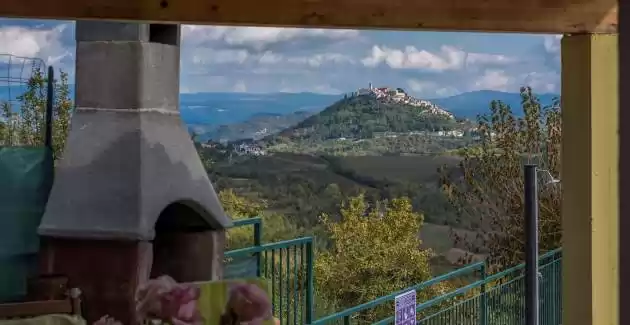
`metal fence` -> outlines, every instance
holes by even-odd
[[[271,292],[274,316],[280,320],[280,324],[311,324],[313,317],[313,239],[309,237],[300,238],[268,244],[261,244],[262,232],[262,222],[260,218],[236,220],[233,227],[254,226],[254,246],[250,247],[232,250],[225,253],[226,263],[226,278],[241,278],[254,276],[268,279]]]
[[[261,277],[262,254],[242,254],[234,256],[230,251],[226,255],[224,277],[230,279],[242,278]],[[262,219],[258,217],[254,218],[235,220],[233,224],[232,228],[247,227],[253,227],[253,240],[251,244],[254,248],[262,245]]]
[[[413,290],[419,292],[436,284],[468,276],[473,281],[468,284],[437,297],[421,302],[416,307],[418,325],[525,325],[525,294],[524,263],[499,273],[487,276],[485,272],[486,264],[479,262],[437,277],[425,282],[343,311],[317,320],[312,324],[316,325],[329,324],[366,324],[356,316],[366,311],[387,304],[391,305],[392,315],[394,311],[393,302],[397,295]],[[560,249],[543,254],[539,259],[540,271],[540,325],[562,325],[562,309],[561,266],[562,254]],[[394,315],[373,323],[374,324],[394,324]],[[474,280],[478,274],[480,279]]]
[[[525,325],[525,284],[524,263],[515,267],[487,277],[472,288],[468,288],[457,294],[464,299],[455,299],[452,304],[434,313],[422,314],[427,306],[418,306],[418,310],[423,317],[418,323],[424,325],[469,324],[492,325]],[[540,271],[540,295],[539,299],[540,311],[540,325],[562,325],[562,311],[561,250],[555,250],[544,255],[539,259]],[[430,303],[440,300],[440,297],[433,299]],[[465,297],[467,293],[472,293],[470,297]]]
[[[313,239],[309,237],[300,238],[269,244],[262,244],[262,222],[260,218],[236,220],[233,227],[254,226],[254,242],[252,247],[237,249],[226,252],[226,278],[261,277],[269,281],[272,298],[274,315],[280,319],[280,323],[297,325],[310,324],[315,325],[332,324],[394,324],[394,316],[375,321],[367,321],[359,316],[371,310],[380,309],[390,309],[393,316],[395,296],[413,290],[419,293],[436,285],[458,281],[464,284],[437,297],[431,297],[416,306],[417,324],[424,325],[525,325],[525,264],[491,275],[486,274],[487,266],[484,262],[475,263],[397,292],[313,321],[314,284],[313,279]],[[540,325],[562,325],[562,253],[560,248],[542,255],[539,260],[540,280]]]

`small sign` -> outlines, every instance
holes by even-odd
[[[416,291],[412,290],[399,295],[395,297],[395,325],[416,325]]]

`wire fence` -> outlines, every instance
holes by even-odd
[[[8,54],[0,54],[0,146],[10,147],[23,146],[42,146],[51,147],[52,138],[51,134],[54,98],[54,79],[52,66],[48,68],[42,59],[22,57]]]

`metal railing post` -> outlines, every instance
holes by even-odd
[[[524,216],[526,240],[525,263],[526,314],[526,325],[539,325],[539,280],[538,275],[539,271],[538,262],[538,208],[538,188],[537,169],[536,165],[526,165],[524,176]]]
[[[254,224],[254,245],[258,247],[262,245],[262,221]],[[262,266],[262,252],[257,252],[256,255],[257,266],[256,269],[256,276],[260,278],[262,274],[261,270]]]
[[[481,286],[480,303],[480,325],[488,325],[488,319],[487,296],[487,265],[485,260],[480,270],[481,274],[481,278],[483,282]]]
[[[52,151],[52,124],[54,104],[54,68],[51,66],[48,67],[47,82],[47,100],[46,104],[45,125],[45,133],[44,138],[45,146]]]
[[[307,253],[306,264],[307,262],[307,291],[305,299],[305,318],[306,324],[310,324],[313,322],[314,288],[314,251],[313,242],[312,240],[306,243]]]

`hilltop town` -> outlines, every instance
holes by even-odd
[[[429,101],[416,98],[407,94],[402,88],[380,87],[374,88],[370,82],[368,88],[360,88],[352,95],[359,96],[371,96],[377,98],[379,101],[405,104],[424,108],[426,113],[445,116],[454,120],[454,115],[446,110]]]

